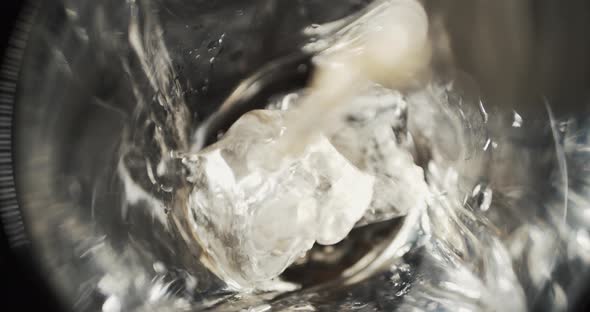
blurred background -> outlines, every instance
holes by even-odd
[[[0,287],[0,300],[5,307],[18,307],[26,310],[43,309],[50,311],[62,311],[63,307],[58,301],[54,292],[50,291],[49,285],[44,280],[37,264],[30,260],[33,256],[28,245],[16,247],[8,241],[6,227],[6,217],[0,233],[0,274],[3,278]],[[0,52],[2,63],[6,58],[6,49],[10,46],[9,42],[20,20],[21,25],[27,17],[22,18],[21,13],[25,5],[25,1],[13,0],[0,2],[0,16]],[[0,206],[4,207],[7,203],[4,197]],[[3,184],[0,188],[4,189],[10,188]]]

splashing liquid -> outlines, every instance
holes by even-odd
[[[125,134],[119,169],[129,208],[142,201],[155,217],[195,250],[195,258],[235,290],[293,290],[293,285],[277,284],[275,278],[317,241],[329,244],[340,242],[353,227],[404,216],[403,224],[396,236],[343,273],[341,288],[297,292],[281,297],[260,295],[247,299],[216,302],[210,305],[221,311],[252,307],[290,311],[299,307],[353,310],[357,307],[381,309],[466,310],[525,310],[542,295],[557,309],[562,307],[571,281],[554,279],[554,271],[588,267],[590,250],[587,215],[588,203],[588,128],[584,120],[556,121],[549,112],[548,122],[529,120],[516,112],[488,112],[479,97],[470,97],[457,80],[443,79],[430,72],[430,47],[427,17],[419,2],[411,0],[376,1],[363,14],[326,25],[315,25],[306,31],[320,37],[305,49],[320,50],[315,59],[316,70],[309,88],[280,100],[288,109],[279,112],[271,102],[266,110],[246,114],[218,143],[203,151],[190,152],[189,135],[194,128],[177,86],[157,21],[143,20],[144,30],[140,32],[138,20],[131,20],[130,41],[153,89],[157,91],[154,105],[137,93],[140,109],[147,111],[146,125],[152,129],[144,146],[134,145],[132,127]],[[366,287],[378,291],[378,303],[366,295]],[[340,233],[328,239],[319,229],[328,228]],[[345,194],[354,194],[346,203],[333,202]],[[540,177],[541,167],[551,178]],[[535,140],[551,144],[530,145]]]

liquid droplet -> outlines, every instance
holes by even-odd
[[[516,128],[520,128],[522,126],[523,120],[521,116],[515,111],[513,111],[513,120],[512,127]]]
[[[483,122],[486,123],[488,122],[489,116],[486,110],[482,101],[480,99],[479,104],[479,106],[480,112],[482,116]]]

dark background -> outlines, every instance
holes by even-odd
[[[14,309],[29,311],[41,310],[46,311],[59,311],[57,304],[52,295],[48,292],[44,282],[38,278],[38,274],[29,260],[31,255],[27,252],[26,247],[17,249],[10,248],[6,235],[3,229],[0,232],[0,310],[6,311]],[[0,62],[4,60],[4,52],[8,44],[10,36],[13,30],[24,2],[20,0],[5,0],[0,2]]]

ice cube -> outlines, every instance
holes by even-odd
[[[416,164],[410,152],[412,147],[407,131],[407,114],[408,106],[400,92],[374,85],[353,99],[350,108],[341,124],[329,137],[336,149],[356,166],[365,172],[375,177],[374,194],[369,208],[359,225],[387,220],[407,214],[408,210],[423,204],[427,193],[423,170]]]
[[[310,249],[316,241],[322,244],[333,244],[343,239],[367,210],[372,198],[374,178],[359,170],[337,151],[325,136],[319,135],[300,155],[280,158],[273,157],[277,142],[284,132],[284,111],[257,110],[244,115],[234,124],[220,141],[186,160],[186,164],[192,171],[191,180],[194,185],[188,203],[194,231],[214,263],[219,274],[234,287],[250,288],[276,277],[288,266]],[[263,166],[264,162],[279,162],[271,166]]]

